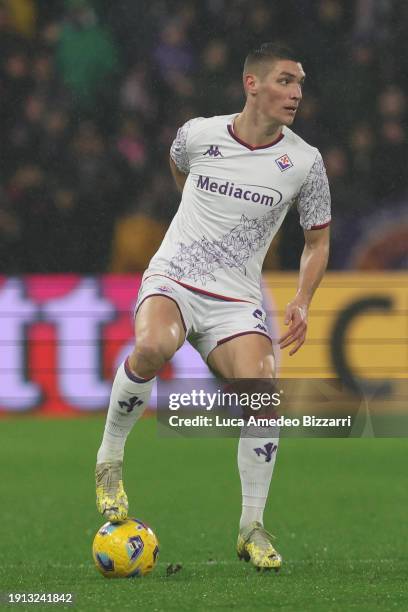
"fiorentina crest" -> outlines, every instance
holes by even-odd
[[[284,154],[279,158],[275,160],[275,162],[278,166],[281,171],[282,172],[294,166],[292,162],[287,154]]]
[[[265,462],[270,462],[272,457],[273,453],[277,451],[277,445],[272,443],[273,442],[268,442],[270,443],[265,444],[263,448],[255,448],[253,449],[255,453],[259,456],[264,455],[265,457]]]
[[[128,413],[132,411],[136,406],[139,406],[143,404],[143,400],[142,400],[136,396],[134,396],[130,398],[128,402],[124,401],[118,401],[119,405],[122,409],[126,408],[126,412]]]

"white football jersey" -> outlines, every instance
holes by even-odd
[[[188,174],[179,208],[159,249],[150,262],[145,278],[158,274],[171,278],[188,288],[225,299],[255,302],[261,302],[261,274],[263,262],[269,246],[291,205],[297,203],[301,226],[306,230],[323,228],[330,223],[330,195],[327,178],[322,158],[318,150],[308,144],[288,128],[284,127],[279,137],[268,145],[253,147],[240,140],[233,132],[233,121],[237,114],[232,115],[192,119],[180,128],[172,145],[170,154],[179,170]]]

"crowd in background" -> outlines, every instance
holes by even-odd
[[[345,265],[346,234],[358,220],[404,200],[408,190],[407,107],[408,83],[408,4],[402,0],[287,0],[283,3],[269,0],[121,0],[115,3],[108,0],[0,0],[0,269],[1,273],[60,272],[97,273],[107,271],[127,272],[144,268],[160,241],[180,201],[168,169],[168,151],[177,128],[190,117],[238,113],[244,105],[241,76],[243,60],[249,49],[266,41],[283,41],[298,48],[307,77],[303,101],[293,129],[323,153],[331,186],[334,214],[334,246],[333,267]],[[267,266],[290,270],[297,267],[302,241],[296,210],[288,215]]]

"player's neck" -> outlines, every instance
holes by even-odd
[[[233,126],[234,134],[243,141],[252,146],[260,146],[271,143],[278,138],[282,131],[282,124],[270,119],[266,119],[258,113],[245,107],[241,113],[234,119]]]

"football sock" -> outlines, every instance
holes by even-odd
[[[240,475],[242,491],[242,512],[240,520],[240,529],[256,520],[263,524],[263,514],[268,494],[276,457],[279,440],[279,429],[275,427],[246,426],[242,429],[238,447],[238,466]]]
[[[155,378],[145,380],[136,376],[131,370],[127,360],[119,366],[113,384],[102,443],[97,454],[97,463],[123,460],[124,448],[127,437],[136,421],[140,418],[149,402]]]

